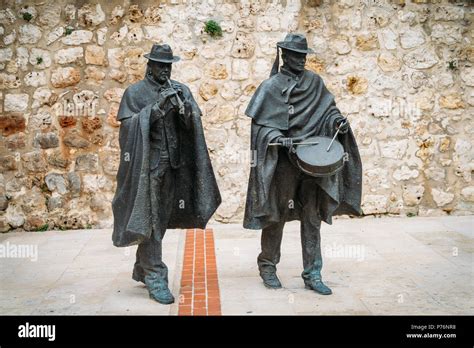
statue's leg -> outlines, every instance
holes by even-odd
[[[300,197],[303,205],[301,213],[301,225],[300,229],[301,237],[303,264],[304,269],[302,275],[306,288],[311,289],[321,294],[327,295],[333,293],[322,281],[321,272],[323,264],[321,249],[321,219],[318,212],[316,203],[318,191],[311,182],[313,180],[305,180],[300,187]],[[312,185],[313,189],[309,189]]]
[[[302,274],[303,279],[307,280],[312,279],[321,279],[321,271],[323,264],[321,250],[321,233],[320,235],[321,220],[304,214],[306,209],[303,209],[300,228],[304,271]]]
[[[272,288],[278,288],[282,286],[276,274],[276,265],[280,262],[282,236],[285,223],[292,216],[294,216],[294,211],[297,207],[298,202],[296,202],[295,198],[297,190],[299,173],[293,166],[284,150],[281,150],[279,156],[278,163],[273,177],[269,195],[272,206],[270,208],[273,221],[278,220],[269,224],[262,229],[261,240],[261,252],[257,259],[260,274],[266,286]]]
[[[168,197],[173,196],[174,188],[170,183],[172,179],[171,168],[168,162],[163,162],[154,170],[150,173],[151,195],[151,200],[153,228],[152,238],[140,243],[137,251],[139,255],[139,259],[145,275],[144,279],[149,291],[151,297],[160,303],[167,304],[173,303],[174,299],[168,287],[168,269],[162,258],[162,241],[165,234],[170,212],[168,204],[171,203],[165,203]],[[171,194],[169,194],[168,190],[171,190]]]
[[[162,161],[153,175],[152,184],[152,210],[154,215],[152,239],[159,243],[160,247],[159,252],[155,253],[155,266],[156,272],[168,285],[168,269],[166,265],[162,260],[162,248],[161,250],[162,241],[165,235],[167,227],[173,207],[175,187],[174,182],[174,173],[168,160],[159,159]]]
[[[139,244],[137,251],[139,255],[141,267],[143,268],[145,276],[152,274],[156,275],[157,280],[166,284],[168,283],[167,274],[168,276],[168,271],[167,267],[162,260],[162,242],[157,240],[153,238],[151,238]]]
[[[285,223],[284,221],[282,222],[274,223],[262,229],[261,236],[261,252],[257,259],[260,275],[264,281],[264,285],[270,288],[281,288],[281,284],[276,274],[276,265],[280,262],[282,234]]]
[[[132,279],[136,280],[135,281],[144,283],[144,270],[140,263],[140,258],[138,249],[137,248],[136,257],[136,262],[135,262],[133,271],[132,275]]]
[[[160,201],[160,197],[163,193],[162,186],[162,180],[167,168],[166,164],[161,163],[158,167],[151,171],[150,176],[150,189],[152,217],[152,226],[153,230],[151,238],[139,244],[137,251],[137,257],[144,272],[144,275],[151,273],[155,273],[167,282],[167,267],[162,261],[161,240],[165,233],[161,229],[160,216],[161,218],[160,209],[161,211]]]
[[[261,252],[258,257],[257,261],[260,272],[275,273],[276,271],[276,265],[279,263],[281,254],[281,244],[284,226],[286,222],[277,222],[279,223],[274,223],[262,229],[261,238]]]

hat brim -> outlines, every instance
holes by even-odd
[[[180,61],[180,57],[178,56],[173,56],[173,59],[166,59],[151,57],[150,54],[145,54],[144,57],[150,60],[158,62],[168,63],[172,63]]]
[[[283,42],[278,42],[277,45],[279,47],[288,50],[300,53],[314,53],[314,50],[310,48],[304,49],[298,49],[293,47],[289,47],[287,46],[287,42],[281,41]]]

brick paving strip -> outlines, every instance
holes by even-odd
[[[184,249],[184,257],[182,271],[178,315],[221,315],[220,295],[219,291],[213,231],[212,229],[188,229],[186,232],[186,237]]]

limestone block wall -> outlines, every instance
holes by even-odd
[[[242,221],[250,161],[249,144],[250,123],[244,111],[255,89],[269,74],[276,52],[275,44],[289,32],[304,33],[317,54],[308,57],[307,68],[319,73],[336,97],[337,105],[350,121],[358,141],[364,166],[363,208],[366,214],[432,215],[453,214],[472,214],[474,210],[473,157],[474,56],[473,35],[473,7],[466,1],[395,0],[223,1],[89,1],[51,0],[25,1],[2,0],[0,12],[0,231],[106,227],[112,224],[111,205],[119,156],[117,110],[124,88],[143,77],[146,60],[143,56],[154,43],[169,43],[182,60],[173,66],[173,78],[189,85],[203,112],[203,121],[209,149],[224,202],[215,215],[215,222],[237,222]],[[204,22],[211,19],[217,21],[223,29],[222,37],[213,38],[203,31]]]

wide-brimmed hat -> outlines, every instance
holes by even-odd
[[[310,48],[308,46],[307,40],[305,36],[304,36],[300,34],[290,33],[288,34],[287,34],[284,40],[277,43],[277,46],[281,48],[301,53],[314,53],[314,51]]]
[[[151,51],[149,54],[145,54],[144,57],[150,60],[160,62],[168,63],[172,63],[176,62],[180,60],[180,56],[174,56],[171,48],[169,45],[165,44],[164,45],[154,44],[152,47]]]
[[[312,49],[308,47],[307,40],[305,36],[301,34],[290,33],[285,36],[284,41],[277,42],[277,51],[270,75],[270,77],[278,73],[279,67],[279,48],[296,52],[308,54],[306,53],[315,53]]]

